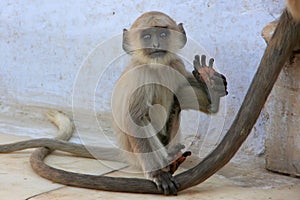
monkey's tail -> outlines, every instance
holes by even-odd
[[[46,114],[50,121],[58,127],[58,132],[56,137],[55,138],[55,139],[62,140],[68,140],[72,137],[74,130],[74,124],[69,117],[64,114],[61,112],[55,110],[51,110]]]
[[[60,140],[68,140],[71,138],[74,131],[74,125],[70,118],[61,112],[53,110],[52,110],[47,113],[47,116],[51,122],[55,124],[58,128],[58,132],[56,137],[55,138],[55,139]],[[30,163],[33,170],[38,174],[43,177],[44,172],[40,170],[40,165],[44,158],[50,154],[54,149],[51,149],[47,147],[40,147],[34,151],[30,157]]]
[[[27,140],[8,144],[0,144],[0,153],[9,153],[26,149],[31,148],[46,147],[49,149],[57,150],[67,152],[73,154],[77,156],[89,158],[95,158],[95,154],[97,159],[113,161],[120,161],[121,150],[116,148],[104,147],[95,147],[87,146],[80,144],[73,143],[66,141],[70,139],[74,130],[74,123],[64,114],[58,111],[48,111],[47,116],[53,124],[55,124],[58,128],[58,133],[56,137],[52,139],[48,138],[43,138]],[[89,150],[93,150],[93,155],[91,154]]]
[[[41,147],[33,152],[30,158],[30,163],[32,168],[36,173],[42,177],[52,181],[58,183],[71,186],[79,187],[112,191],[124,192],[151,193],[158,193],[156,194],[162,193],[157,190],[155,185],[152,181],[148,180],[133,178],[121,178],[113,177],[99,176],[84,174],[80,174],[66,171],[54,168],[44,163],[45,157],[49,155],[53,150],[49,148],[45,147]],[[74,128],[73,122],[65,115],[63,113],[56,111],[52,111],[48,113],[48,117],[58,128],[58,134],[55,138],[56,143],[58,139],[62,140],[68,140],[72,135]],[[114,152],[119,153],[119,151],[114,151],[117,149],[107,148],[107,152],[114,158]],[[103,150],[104,148],[100,148]]]
[[[47,116],[50,120],[53,123],[57,126],[59,130],[56,137],[53,139],[43,138],[39,139],[35,139],[23,141],[7,144],[1,144],[0,147],[0,153],[8,153],[16,151],[23,150],[28,148],[47,147],[51,149],[55,149],[64,151],[77,154],[76,153],[78,152],[73,152],[72,149],[80,148],[79,147],[77,147],[81,145],[76,144],[64,145],[68,142],[62,140],[69,140],[72,136],[74,129],[74,125],[72,121],[65,115],[62,112],[52,110],[47,113]],[[74,148],[71,148],[71,152],[68,147],[69,146],[74,146]]]

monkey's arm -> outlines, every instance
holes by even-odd
[[[200,61],[200,57],[196,54],[194,62],[194,69],[193,74],[187,72],[187,79],[189,84],[181,86],[176,94],[176,95],[179,100],[181,109],[190,109],[199,110],[206,113],[215,113],[218,111],[219,107],[220,98],[228,94],[227,89],[227,83],[226,79],[224,75],[220,74],[213,69],[213,64],[214,60],[212,59],[209,60],[209,66],[206,65],[206,56],[204,55],[201,56],[201,64]]]

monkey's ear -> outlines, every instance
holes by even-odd
[[[124,28],[123,31],[123,38],[122,47],[124,51],[128,54],[132,54],[131,50],[130,49],[129,34],[128,30]]]
[[[179,47],[180,49],[184,47],[187,41],[186,33],[183,27],[183,23],[180,23],[177,25],[179,30],[181,34],[180,35],[180,41],[181,41],[179,45]]]

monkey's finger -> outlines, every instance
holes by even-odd
[[[194,67],[196,71],[200,70],[201,66],[200,63],[200,59],[199,55],[196,55],[193,62]]]
[[[195,55],[194,59],[198,61],[200,64],[200,56],[199,55]]]
[[[201,65],[202,67],[206,67],[207,66],[206,63],[206,55],[202,55],[201,58]]]
[[[213,68],[214,58],[211,58],[209,61],[209,67]]]

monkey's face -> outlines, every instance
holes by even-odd
[[[170,44],[171,32],[167,28],[157,27],[153,27],[141,31],[140,36],[140,41],[142,50],[146,56],[148,56],[151,58],[155,58],[164,57],[170,49],[171,45]]]
[[[170,57],[185,45],[186,41],[186,37],[185,32],[181,24],[177,25],[176,26],[178,30],[174,30],[169,28],[160,26],[156,26],[144,28],[140,28],[132,29],[129,31],[125,29],[123,31],[123,48],[127,53],[132,55],[136,58],[145,61],[148,59],[162,60],[167,59],[165,58]]]

